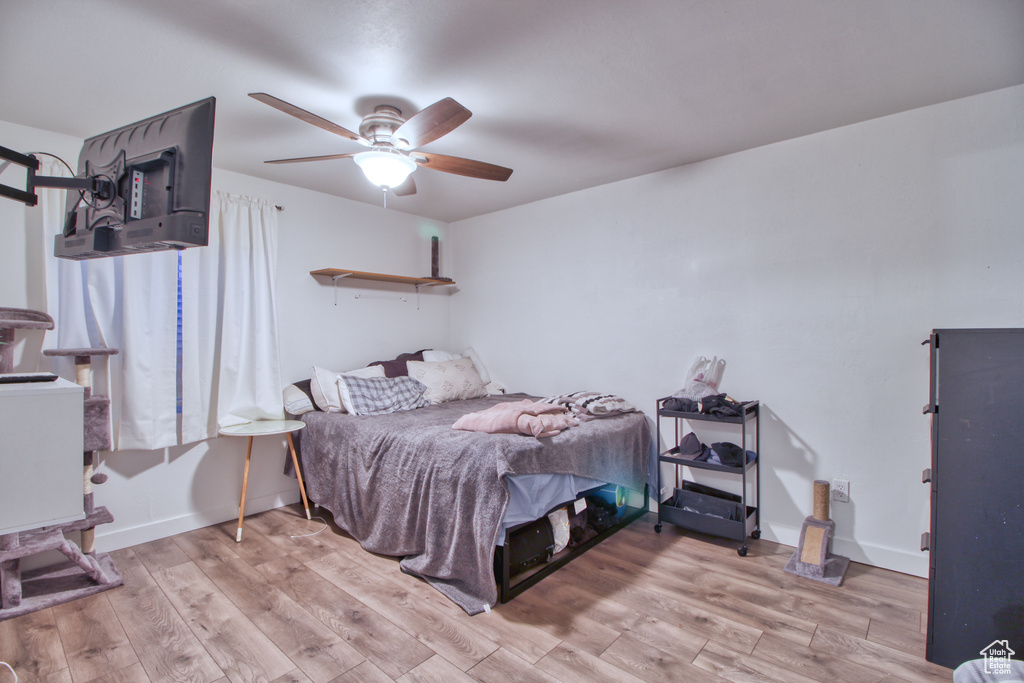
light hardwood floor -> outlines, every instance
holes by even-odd
[[[740,559],[733,544],[665,526],[662,535],[653,532],[653,515],[638,521],[520,596],[490,613],[471,617],[422,581],[401,573],[395,560],[372,555],[335,527],[308,538],[290,538],[320,528],[293,506],[246,517],[243,543],[235,544],[233,521],[112,553],[127,583],[121,588],[0,623],[0,659],[13,665],[21,682],[252,681],[304,682],[471,681],[807,681],[952,680],[951,670],[925,662],[926,580],[852,563],[843,586],[836,588],[782,572],[794,549],[765,541],[750,542],[750,555]],[[0,683],[14,679],[0,666]]]

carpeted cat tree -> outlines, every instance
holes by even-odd
[[[835,522],[830,519],[829,512],[830,483],[817,479],[814,483],[814,515],[806,518],[802,527],[798,548],[784,568],[786,572],[836,586],[840,585],[850,562],[849,558],[832,554],[832,541],[835,530]]]
[[[117,349],[44,350],[47,356],[75,356],[77,383],[84,387],[84,462],[83,497],[84,519],[30,530],[0,535],[0,621],[121,586],[125,582],[107,554],[94,552],[94,530],[97,525],[112,522],[114,518],[105,507],[95,507],[93,497],[93,485],[107,480],[105,475],[95,473],[96,451],[111,449],[109,398],[91,394],[91,357],[115,354]],[[45,313],[22,309],[0,308],[0,352],[0,374],[13,371],[13,333],[15,329],[53,329],[53,319]],[[60,551],[68,562],[22,574],[20,564],[22,558],[51,550]],[[81,548],[64,535],[72,531],[81,531]]]

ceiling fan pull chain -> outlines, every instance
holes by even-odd
[[[387,206],[387,188],[386,186],[382,186],[383,200],[383,206],[386,210]]]

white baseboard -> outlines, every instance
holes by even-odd
[[[833,553],[848,557],[853,561],[873,566],[921,577],[927,577],[929,558],[927,553],[919,551],[909,551],[881,546],[860,543],[852,539],[836,536],[833,541]],[[801,528],[792,527],[785,525],[767,523],[762,526],[762,538],[773,541],[796,548],[799,542]]]
[[[833,552],[864,564],[925,578],[929,577],[929,554],[918,550],[910,551],[869,544],[865,544],[838,535],[833,541]],[[796,548],[799,543],[801,528],[769,522],[762,522],[762,538],[771,541]],[[652,497],[649,503],[650,511],[657,513],[657,505]]]
[[[237,518],[239,505],[230,503],[216,508],[168,519],[158,520],[122,529],[115,529],[103,534],[103,526],[97,527],[96,540],[97,551],[107,552],[160,539]],[[251,498],[246,501],[246,516],[298,502],[300,498],[298,490],[272,494],[257,498]]]
[[[227,504],[217,508],[122,529],[117,529],[101,534],[103,527],[97,527],[97,549],[106,552],[149,542],[237,518],[237,504]],[[924,577],[928,576],[928,554],[921,552],[914,552],[861,543],[838,535],[833,542],[833,551],[854,561],[907,574]],[[247,500],[246,514],[253,514],[298,502],[300,498],[297,491],[288,491]],[[762,538],[795,548],[799,542],[800,528],[766,522],[762,527]],[[650,511],[656,511],[656,505],[653,499],[649,501]],[[642,504],[642,498],[635,503]]]

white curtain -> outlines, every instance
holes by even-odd
[[[277,209],[267,201],[215,191],[211,201],[210,220],[210,246],[183,252],[183,391],[182,432],[185,443],[214,436],[220,427],[258,419],[279,419],[283,417],[276,299]]]
[[[76,349],[83,348],[118,348],[118,355],[93,359],[93,392],[110,397],[115,449],[157,449],[177,444],[176,387],[176,307],[177,260],[174,251],[80,261],[61,260],[53,256],[54,236],[64,228],[64,192],[46,188],[41,190],[47,294],[47,312],[55,319],[55,331],[45,335],[44,348]],[[73,358],[54,358],[50,366],[64,377],[74,379]],[[44,162],[39,173],[46,175],[68,175],[61,166]]]
[[[44,348],[115,347],[119,355],[94,360],[94,392],[110,396],[115,449],[157,449],[216,436],[217,426],[253,419],[282,417],[274,280],[277,238],[276,212],[268,202],[216,195],[211,205],[210,246],[182,251],[183,288],[182,427],[178,429],[177,285],[178,281],[178,252],[168,251],[76,262],[52,257],[54,236],[62,229],[64,216],[63,191],[41,190],[48,311],[55,319],[56,329],[45,337]],[[74,378],[71,359],[53,359],[52,368],[66,377]],[[46,163],[39,173],[50,175],[65,174],[57,167]]]

